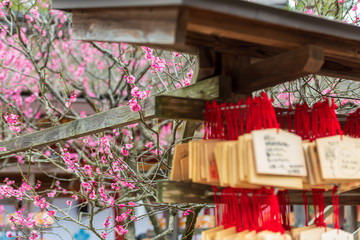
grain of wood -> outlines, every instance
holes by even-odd
[[[31,149],[51,145],[60,141],[72,139],[128,125],[140,121],[140,116],[138,112],[132,112],[129,106],[123,106],[104,112],[95,114],[88,117],[56,126],[43,130],[14,138],[10,140],[0,143],[0,147],[4,147],[8,150],[0,152],[0,156],[6,155]],[[198,84],[191,85],[185,88],[175,90],[165,94],[179,97],[192,98],[215,99],[219,99],[223,96],[230,86],[230,82],[222,77],[216,77],[204,81]],[[171,112],[171,104],[175,102],[168,96],[159,96],[157,97],[152,97],[142,102],[143,115],[145,120],[157,117],[162,118],[170,117],[169,113],[164,112],[158,113],[155,112],[156,108],[155,103],[164,104]],[[179,119],[194,119],[194,115],[192,111],[189,107],[185,108],[185,105],[176,105],[178,111],[183,113],[183,115],[177,115]],[[187,106],[191,104],[193,100],[183,99]],[[200,109],[196,120],[201,120],[201,112]],[[185,116],[187,111],[189,116]]]
[[[239,79],[233,82],[233,92],[248,93],[278,84],[293,80],[311,74],[316,74],[321,68],[324,62],[324,53],[322,48],[315,46],[309,45],[304,47],[298,48],[266,59],[242,68],[238,71]]]
[[[130,8],[119,10],[115,8],[111,9],[107,8],[101,9],[75,10],[73,12],[73,22],[72,26],[73,30],[73,38],[82,40],[93,41],[125,42],[134,43],[146,43],[169,44],[174,44],[177,40],[177,36],[181,37],[185,34],[180,34],[180,26],[178,26],[178,21],[182,21],[187,16],[181,13],[177,7],[166,7],[158,8],[148,7],[146,8]]]
[[[169,203],[214,203],[214,191],[211,185],[189,182],[191,181],[171,181],[166,180],[162,181],[157,181],[157,197],[160,202]],[[360,205],[360,189],[356,189],[349,192],[339,194],[339,205]],[[292,205],[304,204],[303,199],[303,190],[289,190],[289,203]],[[332,190],[325,192],[325,205],[332,205]],[[311,191],[308,191],[308,204],[311,205],[312,201]],[[219,193],[225,188],[221,187],[218,187]]]

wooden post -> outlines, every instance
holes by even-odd
[[[347,206],[348,213],[347,216],[347,224],[349,228],[348,230],[349,232],[353,232],[357,230],[358,229],[358,225],[357,221],[358,217],[358,211],[357,206]]]
[[[214,76],[215,72],[215,64],[216,60],[214,51],[213,51],[208,48],[199,48],[198,54],[197,55],[197,59],[194,71],[194,75],[192,80],[191,83],[193,84],[203,79],[208,78]],[[198,127],[198,124],[194,122],[190,121],[185,121],[183,124],[180,135],[180,139],[184,139],[183,142],[184,143],[188,142],[192,139],[189,138],[192,137]]]
[[[343,229],[345,222],[345,206],[339,206],[339,225],[341,229]]]

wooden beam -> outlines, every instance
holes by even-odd
[[[123,106],[104,112],[95,114],[85,118],[76,120],[40,131],[17,137],[0,143],[0,147],[4,147],[8,150],[0,152],[0,156],[6,155],[31,149],[46,146],[65,140],[73,139],[87,135],[102,132],[106,130],[122,127],[140,121],[140,116],[138,112],[132,112],[129,106]],[[199,120],[203,119],[203,108],[196,116],[189,107],[196,102],[198,107],[204,106],[205,100],[210,99],[221,99],[229,91],[230,83],[228,78],[224,77],[215,77],[187,87],[175,90],[165,94],[167,95],[198,98],[202,98],[203,100],[192,101],[190,98],[186,99],[177,98],[173,101],[170,96],[163,96],[151,97],[141,103],[143,116],[145,120],[151,119],[156,117],[161,118],[171,118]],[[164,109],[173,110],[169,104],[173,104],[184,115],[178,115],[171,113],[164,112]],[[164,108],[156,107],[156,102],[159,104],[164,104]],[[181,110],[182,107],[186,110]],[[158,108],[157,112],[154,111]]]
[[[212,36],[206,36],[202,34],[191,32],[187,32],[187,41],[189,45],[195,46],[201,44],[208,47],[213,49],[217,52],[230,54],[237,55],[247,55],[253,58],[264,60],[270,57],[284,53],[289,50],[278,47],[265,46],[258,44],[211,35]],[[320,75],[345,79],[360,81],[360,71],[359,62],[352,59],[344,59],[340,60],[335,58],[328,57],[325,53],[325,61],[321,69],[317,74]]]
[[[225,76],[217,76],[208,79],[197,82],[194,84],[187,87],[181,88],[163,94],[161,95],[167,96],[187,98],[196,98],[206,100],[227,99],[232,92],[231,85],[231,81],[229,77]]]
[[[73,38],[81,40],[92,41],[124,42],[135,43],[141,43],[172,44],[184,42],[185,30],[184,24],[187,18],[187,13],[178,7],[172,6],[166,7],[157,7],[129,8],[120,10],[115,8],[75,9],[72,11],[73,15],[72,25],[73,31]]]
[[[41,164],[31,164],[30,167],[26,164],[19,164],[19,167],[17,166],[6,166],[0,169],[0,177],[7,175],[7,176],[16,174],[17,175],[20,173],[19,168],[20,168],[23,174],[27,175],[25,174],[31,173],[41,175],[45,175],[45,173],[50,175],[59,174],[67,175],[71,176],[73,174],[71,173],[66,172],[59,168],[54,168],[54,164],[48,163],[43,163]]]
[[[98,113],[82,119],[75,120],[71,122],[52,127],[47,129],[25,135],[0,143],[0,147],[4,147],[8,150],[0,153],[0,155],[4,155],[17,152],[50,145],[65,140],[73,139],[87,135],[96,133],[134,123],[139,121],[139,113],[131,111],[130,106],[123,106],[121,107],[112,109],[106,112]],[[150,119],[155,117],[154,105],[155,101],[154,96],[141,104],[143,109],[144,119]]]
[[[158,96],[155,100],[155,113],[156,117],[164,119],[177,119],[182,120],[203,121],[204,119],[204,109],[205,111],[206,100],[200,99],[196,99],[182,98],[167,96]]]
[[[213,197],[205,194],[205,192],[212,192],[213,190],[212,186],[210,185],[201,184],[189,182],[179,181],[170,181],[162,180],[157,182],[157,198],[160,202],[169,203],[213,203],[214,201]]]
[[[305,76],[309,74],[315,74],[320,70],[324,62],[324,53],[322,48],[315,46],[309,45],[304,47],[298,48],[263,60],[240,69],[238,73],[239,78],[233,81],[233,91],[240,93],[247,93],[269,87]]]
[[[175,181],[161,180],[157,182],[157,198],[160,202],[169,203],[214,203],[214,196],[213,198],[214,191],[211,185],[195,183],[188,181]],[[339,194],[339,205],[360,205],[360,188],[352,191]],[[303,190],[292,190],[287,193],[289,193],[289,203],[292,205],[297,204],[303,205]],[[332,205],[332,191],[327,191],[329,192],[325,192],[325,205]],[[308,205],[312,204],[312,200],[311,191],[308,191]],[[220,193],[224,187],[218,187]]]

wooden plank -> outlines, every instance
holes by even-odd
[[[208,79],[197,82],[195,84],[182,88],[178,89],[162,94],[162,95],[175,97],[192,98],[197,98],[205,100],[216,99],[227,99],[231,93],[232,89],[231,88],[231,81],[229,77],[225,76],[217,76]]]
[[[139,43],[173,44],[176,42],[184,42],[183,35],[178,32],[183,31],[184,27],[180,23],[184,22],[187,15],[181,12],[178,7],[164,7],[160,8],[148,7],[146,8],[130,8],[120,11],[115,8],[108,8],[80,10],[73,10],[73,18],[72,22],[73,38],[81,40],[94,41],[122,42]]]
[[[176,97],[166,96],[158,96],[155,100],[155,113],[156,117],[164,119],[173,119],[186,120],[199,121],[203,121],[204,117],[204,113],[206,102],[208,100],[198,99],[180,98]]]
[[[7,155],[12,153],[24,151],[53,144],[62,141],[76,138],[131,124],[140,121],[140,116],[138,112],[132,112],[129,106],[123,106],[101,113],[95,114],[85,118],[76,120],[40,131],[17,137],[0,143],[0,147],[4,147],[8,150],[0,152],[0,156]],[[209,99],[218,99],[225,95],[224,91],[228,91],[230,84],[227,78],[218,77],[209,79],[199,83],[180,89],[165,94],[179,96]],[[164,103],[173,103],[170,96],[158,96],[149,98],[141,103],[143,114],[145,120],[157,117],[164,118],[168,117],[167,113],[160,112],[156,116],[155,109],[155,102]],[[190,120],[195,116],[189,108],[193,102],[188,99],[181,100],[186,105],[176,105],[180,108],[186,108],[185,112],[188,111]],[[198,114],[196,120],[200,120],[203,115]],[[179,116],[179,120],[187,117],[185,116]],[[198,112],[203,114],[202,109]],[[156,100],[157,97],[161,100]]]
[[[171,203],[214,203],[214,199],[213,197],[214,191],[211,185],[195,183],[188,181],[173,181],[161,180],[157,182],[157,197],[160,202]],[[353,192],[347,192],[339,194],[339,205],[360,205],[360,189]],[[289,203],[292,205],[303,205],[303,191],[299,190],[290,190],[289,193]],[[332,191],[325,192],[325,205],[332,205]],[[308,204],[311,205],[312,201],[311,191],[307,191],[308,199]],[[220,193],[224,187],[218,187]]]
[[[15,174],[17,175],[20,173],[19,168],[20,166],[21,171],[26,175],[28,172],[31,173],[39,175],[44,175],[45,173],[50,175],[59,174],[71,175],[70,173],[66,172],[59,168],[55,168],[53,164],[49,163],[43,163],[38,165],[32,164],[30,165],[30,171],[27,170],[29,170],[29,166],[26,164],[19,164],[19,167],[17,166],[7,166],[3,168],[0,169],[0,177],[5,175],[7,176]]]
[[[309,45],[304,47],[298,48],[273,57],[268,58],[240,69],[238,74],[240,78],[236,81],[233,81],[233,92],[248,93],[278,84],[297,79],[297,78],[316,73],[320,70],[324,62],[324,53],[322,48],[313,45]]]
[[[137,7],[146,6],[151,6],[172,5],[178,5],[187,1],[179,0],[120,0],[122,1],[116,0],[75,0],[77,1],[71,0],[53,0],[53,8],[66,10],[70,9],[83,8],[93,8],[116,7],[130,7],[139,6]],[[278,7],[282,7],[287,4],[287,0],[255,0],[256,3],[274,6]],[[193,1],[195,0],[190,0]]]
[[[208,185],[189,182],[177,181],[157,181],[157,198],[160,202],[171,203],[210,203],[214,202],[213,196],[206,196],[205,193],[207,191],[211,192],[213,190],[212,186]]]
[[[131,111],[130,106],[123,106],[121,107],[112,109],[108,111],[92,115],[82,119],[75,120],[71,122],[52,127],[47,129],[21,136],[15,138],[4,142],[0,142],[0,147],[5,147],[7,151],[0,152],[0,155],[5,155],[34,148],[50,145],[60,141],[72,139],[104,131],[110,129],[116,128],[137,122],[139,121],[139,113]],[[150,119],[155,117],[154,104],[155,106],[155,98],[153,97],[141,103],[143,110],[145,119]]]
[[[133,7],[154,6],[158,6],[179,5],[183,0],[120,0],[122,1],[116,0],[75,0],[77,1],[71,0],[53,0],[53,8],[56,9],[68,10],[75,9],[101,8],[118,7]]]

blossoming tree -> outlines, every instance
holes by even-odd
[[[118,43],[80,42],[71,39],[71,16],[63,12],[51,10],[51,4],[45,0],[1,0],[0,5],[0,67],[1,141],[85,117],[90,114],[126,105],[133,111],[141,113],[140,101],[154,95],[189,85],[193,75],[195,60],[193,56]],[[92,232],[100,239],[107,239],[109,234],[122,235],[129,239],[135,239],[134,222],[145,217],[150,219],[156,235],[155,239],[164,239],[173,229],[173,219],[180,210],[189,217],[189,223],[194,224],[194,214],[201,206],[156,203],[155,180],[169,178],[173,146],[181,140],[177,135],[182,121],[166,120],[158,121],[154,120],[128,126],[50,145],[1,158],[1,169],[16,168],[20,178],[4,178],[4,184],[0,186],[0,197],[14,203],[15,213],[9,214],[11,229],[6,236],[21,239],[37,239],[46,228],[48,223],[36,224],[33,207],[37,207],[47,217],[54,219],[54,226],[62,220],[68,221]],[[323,96],[333,96],[343,107],[353,107],[358,104],[358,86],[351,82],[311,76],[305,79],[282,85],[267,90],[275,99],[276,104],[287,107],[301,101],[314,101]],[[323,15],[358,23],[357,6],[353,1],[336,0],[332,1],[294,1],[293,8],[311,14]],[[88,207],[87,223],[70,215],[69,209]],[[170,218],[167,230],[162,230],[156,214],[168,210]],[[60,196],[68,196],[70,200],[66,200],[66,207],[60,207],[52,202]],[[30,173],[35,169],[51,169],[42,173],[43,179],[37,179]],[[142,216],[135,216],[134,207],[145,206],[146,214]],[[114,209],[114,213],[100,219],[98,214],[109,208]],[[102,222],[101,227],[95,227],[98,221]]]
[[[121,43],[90,43],[73,41],[71,37],[71,19],[63,12],[51,10],[51,5],[46,1],[0,1],[0,34],[1,70],[0,97],[2,113],[1,136],[2,141],[87,116],[87,115],[126,105],[134,112],[141,112],[139,101],[160,93],[189,85],[193,74],[194,57],[184,54],[159,51],[146,47],[136,47]],[[114,232],[116,236],[126,235],[128,239],[135,239],[134,222],[147,216],[151,221],[158,239],[163,238],[168,232],[161,229],[156,213],[170,210],[172,220],[179,210],[187,210],[189,206],[167,205],[155,204],[155,189],[154,180],[167,177],[170,169],[171,149],[177,140],[177,130],[182,123],[180,121],[149,121],[130,125],[126,127],[55,144],[43,148],[7,156],[2,159],[2,168],[14,166],[22,178],[15,180],[6,177],[0,189],[0,196],[11,201],[28,202],[21,207],[15,203],[15,213],[9,215],[12,230],[7,233],[7,237],[16,237],[20,239],[36,239],[46,227],[46,223],[41,225],[36,224],[31,206],[35,206],[48,217],[53,217],[55,224],[64,219],[92,232],[100,239],[106,239],[109,234]],[[86,224],[68,214],[70,209],[88,205],[88,223]],[[31,171],[35,166],[43,170],[45,165],[57,170],[44,172],[48,183],[31,177]],[[65,202],[69,206],[65,209],[52,204],[52,200],[60,196],[68,196],[72,199]],[[115,213],[100,220],[96,217],[103,209],[113,208]],[[147,212],[146,216],[135,216],[133,209],[143,204]],[[102,228],[96,228],[94,224],[95,219],[103,222]]]

